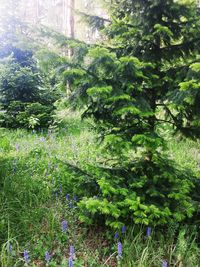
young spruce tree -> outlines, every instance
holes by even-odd
[[[106,164],[111,170],[106,174],[102,173],[96,180],[98,186],[97,197],[84,198],[79,204],[83,212],[82,220],[90,222],[90,218],[94,218],[98,215],[105,219],[106,224],[115,227],[119,227],[128,221],[132,220],[136,223],[140,223],[148,225],[160,225],[175,221],[179,222],[193,215],[194,207],[191,195],[193,185],[190,175],[176,166],[166,155],[165,148],[165,141],[159,131],[163,126],[170,125],[174,130],[191,137],[200,137],[200,85],[199,81],[200,69],[200,59],[199,55],[200,45],[200,17],[196,1],[176,0],[113,0],[110,20],[96,17],[88,16],[94,26],[99,24],[105,35],[103,44],[93,46],[88,49],[82,62],[74,62],[76,68],[66,71],[65,75],[74,87],[74,97],[84,100],[85,108],[84,116],[93,117],[97,124],[97,128],[104,140],[104,153],[107,157]]]

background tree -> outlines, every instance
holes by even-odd
[[[39,67],[38,62],[34,54],[35,51],[30,47],[34,44],[30,44],[28,49],[24,38],[27,42],[29,33],[27,25],[21,22],[19,18],[18,8],[19,2],[15,2],[14,7],[12,1],[6,3],[6,7],[12,12],[8,16],[2,17],[1,21],[0,56],[0,102],[1,116],[0,120],[2,126],[14,127],[45,127],[49,126],[52,121],[52,116],[54,108],[53,103],[58,99],[58,92],[54,90],[54,83]]]
[[[32,51],[20,49],[12,46],[2,51],[0,56],[1,60],[0,81],[0,91],[1,119],[1,125],[8,127],[24,127],[29,128],[48,127],[52,122],[52,117],[54,108],[53,104],[58,98],[58,93],[55,92],[50,82],[38,68],[36,62],[33,57]]]

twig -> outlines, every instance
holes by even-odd
[[[110,255],[108,259],[107,259],[103,265],[106,265],[109,260],[116,254],[117,254],[117,251],[114,252],[114,253]]]

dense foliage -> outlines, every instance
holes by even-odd
[[[0,125],[4,127],[15,128],[47,128],[53,121],[54,102],[60,97],[58,90],[55,89],[55,82],[50,75],[41,68],[36,53],[40,48],[38,40],[32,38],[31,28],[26,23],[22,22],[21,18],[19,14],[20,1],[11,1],[13,0],[2,3],[2,15],[0,19]]]
[[[54,89],[47,77],[38,67],[32,51],[19,48],[9,45],[1,47],[0,59],[1,57],[0,80],[0,91],[1,95],[0,100],[1,109],[0,122],[2,126],[14,128],[20,127],[31,128],[41,128],[48,127],[53,121],[52,117],[54,108],[53,104],[58,98],[58,94]]]
[[[107,41],[100,45],[86,50],[84,59],[81,64],[79,60],[73,69],[64,72],[65,76],[74,87],[74,93],[71,98],[84,100],[85,106],[84,116],[93,117],[97,123],[97,127],[104,140],[104,149],[107,156],[106,165],[111,168],[112,175],[96,177],[96,181],[98,185],[98,198],[84,198],[80,204],[84,214],[81,219],[88,221],[88,217],[92,218],[96,214],[103,214],[107,224],[118,227],[131,218],[135,223],[154,224],[163,224],[173,221],[183,221],[187,216],[191,217],[195,209],[191,196],[193,185],[192,175],[176,166],[166,156],[165,149],[165,141],[159,130],[166,124],[173,126],[174,132],[178,131],[187,136],[199,137],[199,108],[198,61],[199,25],[200,21],[197,7],[193,1],[150,1],[127,1],[113,1],[112,5],[113,9],[110,24],[107,19],[103,30],[106,35]],[[95,26],[99,25],[91,16],[91,21]],[[97,22],[101,18],[96,17]],[[113,173],[118,174],[113,177]]]

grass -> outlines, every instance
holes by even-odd
[[[171,138],[169,143],[168,141],[168,146],[171,157],[181,166],[189,169],[195,172],[197,176],[199,176],[200,170],[200,141],[195,141],[186,139],[180,140],[176,140],[176,138]]]
[[[170,266],[187,267],[195,267],[200,266],[200,249],[198,243],[198,230],[194,227],[180,226],[171,226],[166,229],[153,229],[152,235],[147,239],[145,227],[131,226],[125,234],[119,233],[119,238],[115,240],[113,230],[101,228],[87,227],[79,221],[76,198],[80,198],[77,192],[86,190],[79,181],[81,176],[77,177],[77,170],[83,169],[87,162],[91,166],[97,159],[101,157],[95,136],[90,127],[89,123],[83,123],[73,117],[66,127],[59,131],[38,133],[22,130],[12,130],[0,129],[0,136],[0,242],[1,256],[0,261],[2,267],[18,267],[27,266],[23,259],[23,251],[28,249],[31,261],[28,266],[67,266],[70,244],[76,248],[74,266],[89,266],[93,267],[110,266],[121,266],[152,267],[162,266],[162,261],[166,260]],[[171,156],[178,164],[199,173],[200,152],[200,143],[192,141],[177,141],[173,138],[168,144]],[[123,259],[117,259],[117,245],[120,240],[123,246]],[[61,226],[63,219],[68,222],[67,233],[63,233]],[[50,252],[51,260],[49,264],[45,263],[45,251]],[[66,200],[66,194],[70,194],[70,200]],[[75,184],[77,188],[72,188],[70,184]],[[77,193],[76,197],[73,192]]]

